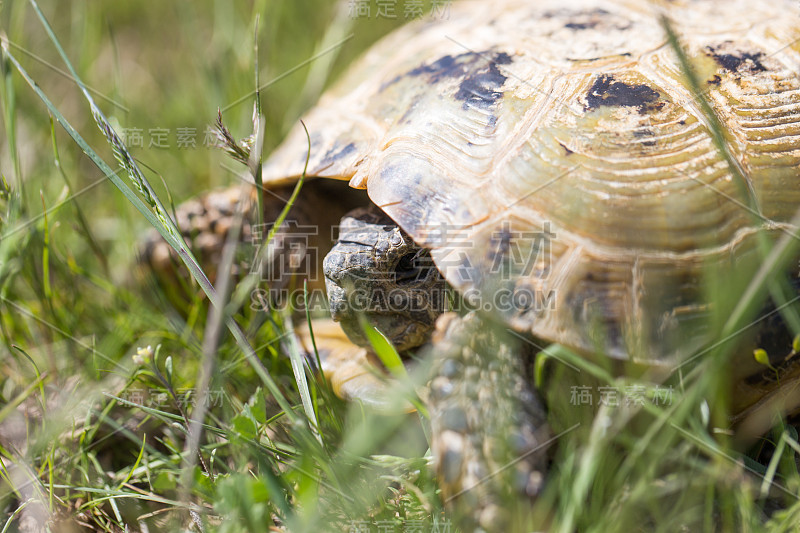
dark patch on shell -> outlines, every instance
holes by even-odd
[[[471,53],[467,53],[454,57],[447,54],[431,64],[422,65],[408,72],[405,76],[419,76],[425,74],[430,74],[429,81],[432,83],[438,83],[442,78],[462,76],[465,72],[464,69],[465,65],[460,59],[466,56],[474,55]],[[403,76],[398,76],[392,83],[396,82]]]
[[[767,71],[767,68],[761,63],[761,59],[765,56],[763,52],[751,53],[746,52],[730,53],[724,53],[720,52],[720,47],[712,47],[710,46],[706,48],[706,53],[710,56],[722,67],[731,72],[736,72],[743,70],[752,73]]]
[[[562,9],[545,12],[542,16],[547,19],[558,17],[565,20],[564,27],[573,31],[594,30],[599,31],[609,29],[625,31],[631,27],[631,22],[623,18],[618,15],[601,8],[576,10]]]
[[[503,93],[500,89],[508,77],[501,73],[498,66],[512,63],[512,57],[504,52],[484,52],[467,52],[456,56],[446,55],[431,63],[421,65],[397,77],[386,83],[381,87],[382,91],[406,77],[416,77],[425,76],[428,84],[436,84],[445,79],[461,79],[458,90],[454,96],[457,100],[463,101],[465,110],[471,105],[483,108],[488,108],[502,98]]]
[[[328,150],[320,164],[322,167],[328,166],[336,161],[353,153],[356,149],[355,144],[351,142],[345,146],[340,148],[340,144],[337,141],[332,148]]]
[[[508,78],[500,72],[498,65],[510,64],[512,60],[508,54],[503,52],[496,55],[494,59],[484,68],[471,73],[463,79],[455,96],[456,99],[464,101],[466,106],[473,105],[484,108],[488,108],[503,97],[503,93],[499,90]]]
[[[395,84],[404,78],[411,77],[427,76],[429,84],[435,84],[445,78],[452,78],[465,76],[469,65],[475,62],[475,56],[479,57],[479,54],[469,52],[456,56],[446,55],[431,63],[421,65],[403,74],[397,76],[391,80],[383,84],[379,90],[382,91]]]
[[[644,84],[630,84],[616,80],[610,75],[602,75],[597,78],[587,94],[587,101],[586,110],[592,110],[604,106],[613,106],[636,107],[641,114],[661,108],[665,104],[659,101],[661,96],[659,92]]]
[[[565,27],[570,29],[577,30],[592,29],[596,27],[599,21],[592,21],[585,23],[572,23],[572,22],[565,24]]]
[[[600,24],[602,17],[609,14],[609,12],[603,9],[598,8],[590,11],[577,14],[571,21],[565,24],[565,27],[574,30],[594,29]]]
[[[568,156],[573,154],[574,152],[574,151],[569,149],[567,146],[560,142],[557,143],[565,150],[565,154]]]
[[[567,57],[566,60],[573,62],[592,62],[607,59],[610,57],[630,57],[633,55],[629,52],[623,52],[625,53],[616,54],[611,56],[607,56],[588,58],[573,58]]]
[[[634,137],[639,138],[643,138],[641,139],[652,137],[654,134],[653,130],[649,128],[641,128],[633,130]],[[656,145],[656,141],[652,139],[648,140],[642,141],[642,145],[647,146],[652,146]]]
[[[514,235],[513,235],[508,226],[504,226],[492,234],[490,238],[490,247],[488,253],[488,258],[493,261],[504,258],[509,252]]]

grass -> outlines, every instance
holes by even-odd
[[[184,263],[216,307],[197,297],[177,313],[166,297],[131,273],[136,244],[147,225],[155,225],[176,249],[183,249],[167,215],[182,199],[237,179],[225,154],[204,145],[205,130],[222,106],[226,123],[240,137],[252,133],[253,86],[262,85],[257,143],[267,155],[327,83],[363,48],[404,19],[352,19],[322,0],[290,2],[201,0],[158,4],[41,1],[41,18],[34,3],[21,0],[0,4],[0,24],[9,42],[0,73],[4,131],[0,167],[0,531],[221,531],[428,531],[456,530],[430,471],[424,417],[378,415],[336,399],[324,379],[307,369],[286,334],[288,316],[250,312],[246,306],[230,306],[233,286],[211,286],[187,249]],[[745,442],[728,432],[730,357],[724,343],[674,377],[655,376],[634,367],[621,370],[607,360],[589,361],[553,345],[539,357],[537,377],[548,403],[553,433],[558,437],[544,494],[514,525],[520,530],[587,531],[792,531],[800,518],[797,429],[778,418],[768,435]],[[745,280],[719,280],[718,287],[738,286],[730,315],[714,317],[721,335],[739,328],[753,317],[773,275],[792,254],[791,238],[777,242]],[[580,396],[587,389],[606,393],[604,406]],[[179,128],[194,130],[196,146],[178,142]],[[151,145],[167,130],[165,148]],[[138,128],[144,146],[132,142]]]

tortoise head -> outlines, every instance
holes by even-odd
[[[361,346],[370,347],[361,322],[363,317],[392,342],[397,350],[401,352],[425,344],[433,331],[436,319],[444,310],[446,284],[426,249],[419,246],[383,212],[373,206],[354,210],[342,217],[338,240],[324,260],[323,267],[332,318],[340,324],[350,340]]]

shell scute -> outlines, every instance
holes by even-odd
[[[709,312],[703,287],[709,272],[725,272],[752,248],[757,233],[767,228],[770,236],[798,229],[789,225],[800,201],[800,6],[792,0],[676,0],[656,2],[672,20],[723,126],[727,147],[745,173],[763,220],[755,219],[712,135],[707,119],[663,33],[652,4],[629,0],[499,0],[490,3],[464,2],[453,4],[449,20],[406,26],[369,50],[361,62],[328,93],[304,120],[314,136],[309,175],[350,180],[431,253],[442,273],[455,288],[482,305],[488,302],[513,328],[587,352],[598,351],[642,361],[673,361],[702,341]],[[283,181],[299,174],[306,150],[305,133],[295,130],[264,167],[265,180]],[[554,236],[542,249],[523,235],[542,232],[547,223]],[[521,300],[513,306],[494,305],[499,293]]]

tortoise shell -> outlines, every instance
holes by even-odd
[[[516,330],[585,351],[645,362],[669,362],[703,341],[708,310],[705,282],[709,273],[731,270],[756,252],[755,235],[762,230],[774,233],[796,230],[789,222],[800,204],[800,5],[793,1],[760,1],[498,0],[454,3],[445,20],[420,20],[399,29],[372,47],[303,119],[312,137],[308,176],[348,180],[353,188],[366,189],[370,198],[420,244],[428,248],[445,278],[472,304],[493,312]],[[711,129],[659,21],[661,12],[670,18],[723,127],[727,146],[746,177],[746,197],[712,138]],[[301,175],[307,154],[306,135],[299,124],[264,166],[264,180],[278,185]]]

